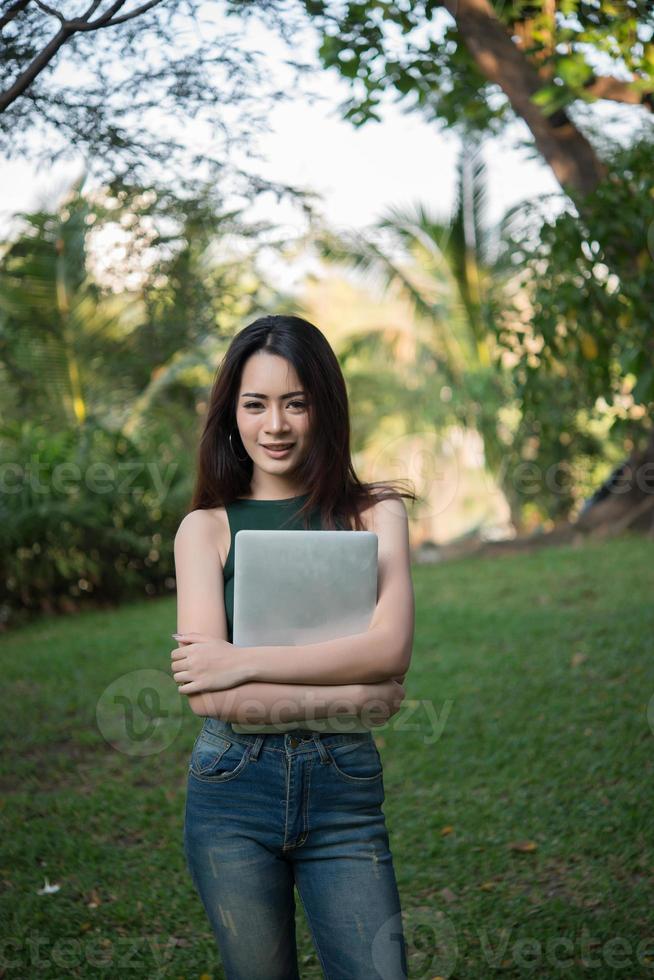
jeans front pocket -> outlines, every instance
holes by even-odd
[[[371,736],[364,736],[360,739],[352,736],[353,741],[343,742],[327,748],[334,772],[340,777],[350,782],[361,783],[373,782],[381,779],[383,774],[383,764],[377,747]]]
[[[191,775],[200,780],[211,782],[224,782],[236,777],[244,770],[250,758],[252,746],[243,744],[203,729],[198,736],[192,750],[189,768]]]

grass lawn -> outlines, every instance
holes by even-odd
[[[413,568],[418,620],[404,708],[375,736],[384,761],[385,810],[402,901],[412,978],[560,977],[654,977],[654,808],[653,804],[654,690],[654,568],[651,541],[626,536],[618,541],[539,551],[529,555],[476,559]],[[188,756],[201,723],[178,694],[170,673],[171,632],[175,629],[175,599],[156,600],[71,617],[45,618],[2,638],[2,816],[0,977],[224,978],[213,936],[185,867],[182,834]],[[298,898],[298,939],[303,980],[322,978]],[[107,743],[112,703],[123,704],[134,736],[121,751]],[[165,746],[152,745],[142,719],[170,711]],[[146,691],[137,711],[128,693]],[[60,890],[38,895],[46,880]]]

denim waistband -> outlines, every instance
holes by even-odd
[[[256,743],[258,739],[262,739],[262,744],[272,748],[283,749],[288,745],[291,738],[297,740],[299,744],[306,743],[308,749],[318,740],[329,747],[347,743],[353,743],[372,739],[372,732],[318,732],[308,729],[297,728],[287,732],[271,733],[255,733],[235,732],[230,722],[212,717],[204,717],[203,730],[218,735],[222,735],[232,741],[247,745]]]

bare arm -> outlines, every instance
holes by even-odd
[[[253,681],[224,691],[186,695],[194,713],[207,717],[219,717],[223,720],[257,724],[280,721],[304,720],[335,715],[351,715],[385,692],[386,697],[397,696],[397,690],[386,685],[368,685],[348,682],[343,684],[302,684]],[[212,515],[200,509],[185,516],[177,532],[174,543],[177,595],[177,632],[197,631],[227,641],[228,633],[223,597],[224,583],[217,538],[217,526]]]
[[[397,677],[403,678],[409,668],[413,644],[415,608],[411,571],[407,513],[403,501],[397,498],[380,501],[374,506],[374,527],[378,537],[378,557],[379,577],[378,600],[370,626],[366,632],[307,645],[243,647],[242,652],[247,657],[250,680],[260,682],[335,685],[351,683],[378,683]]]
[[[206,717],[216,717],[222,720],[244,724],[258,724],[281,723],[331,717],[355,716],[367,723],[374,724],[375,720],[385,720],[398,709],[403,690],[399,685],[389,682],[366,685],[308,685],[253,682],[217,692],[205,692],[189,695],[189,702],[195,714]],[[398,700],[397,706],[391,706],[394,699]]]
[[[249,675],[252,682],[291,683],[321,685],[338,685],[350,683],[379,683],[396,676],[407,669],[400,661],[398,650],[391,634],[382,628],[371,629],[365,632],[307,645],[243,647],[242,651],[249,664]]]

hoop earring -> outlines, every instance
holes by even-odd
[[[230,431],[229,436],[229,443],[233,453],[235,457],[238,461],[244,462],[250,458],[246,453],[246,458],[242,458],[237,456],[232,443],[232,434]]]

